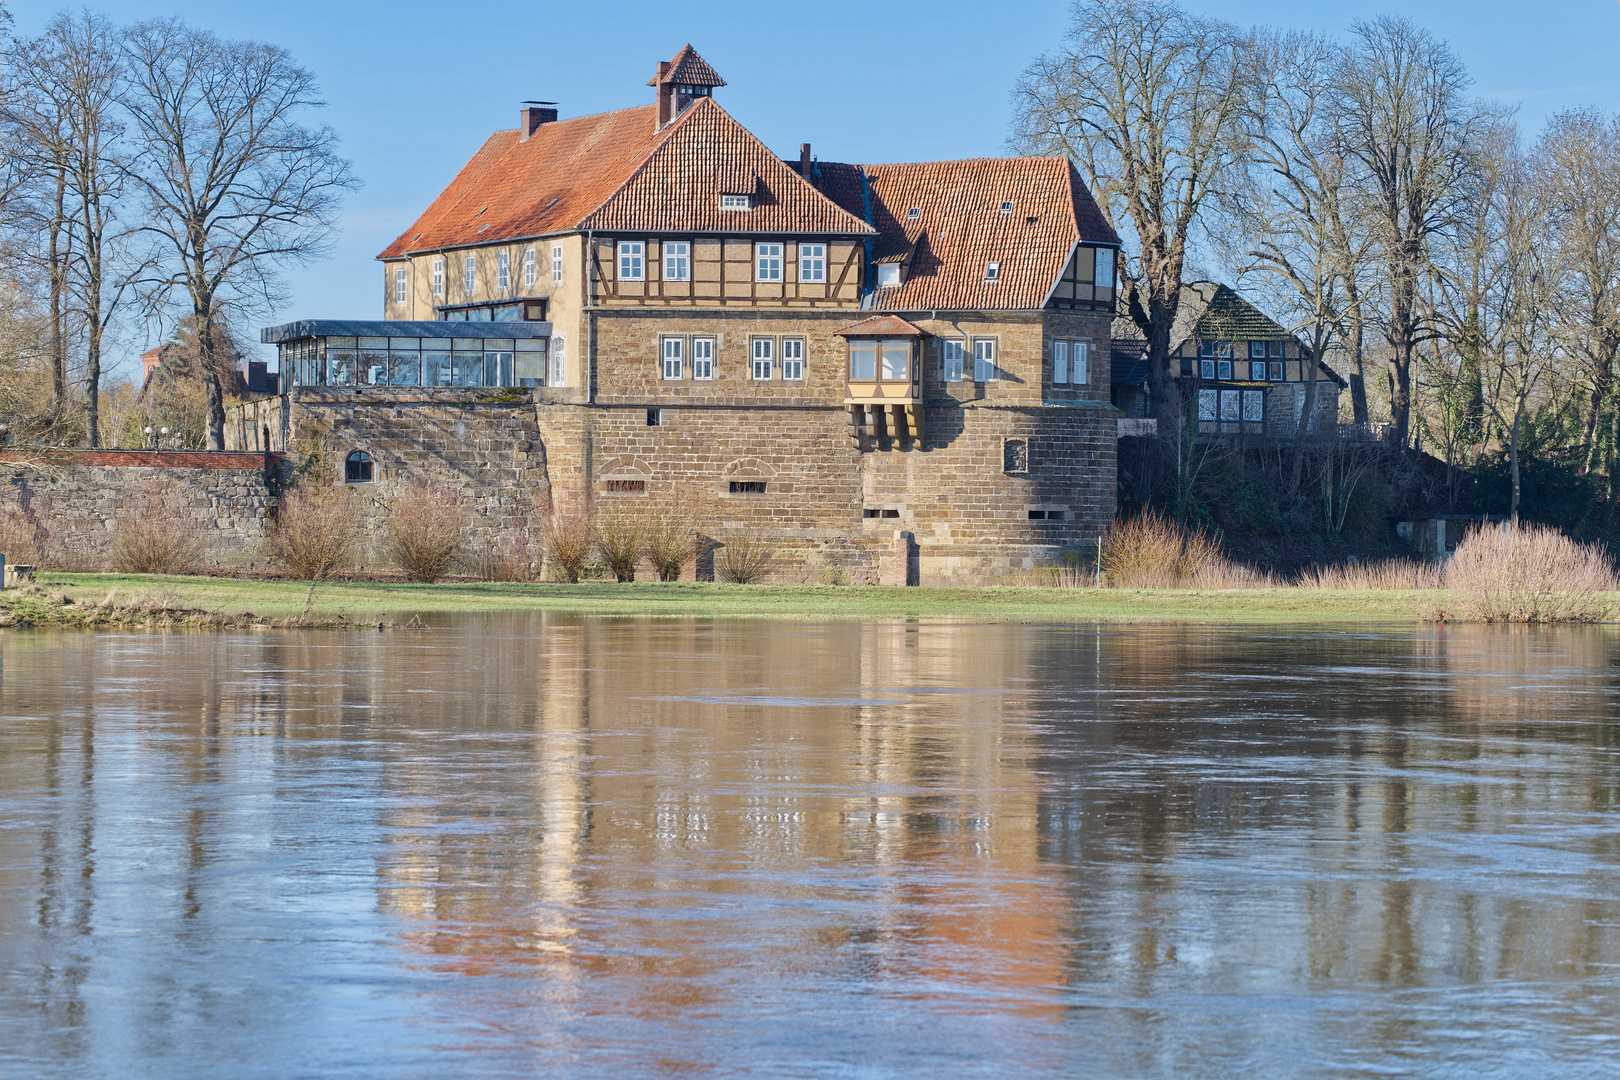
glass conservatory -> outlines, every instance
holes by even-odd
[[[456,322],[306,320],[263,329],[260,340],[278,345],[281,371],[300,387],[538,387],[563,385],[561,356],[552,371],[549,322],[500,323]]]

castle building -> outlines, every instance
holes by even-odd
[[[599,509],[623,499],[678,505],[711,537],[749,529],[776,548],[780,579],[806,563],[837,568],[850,581],[988,582],[1092,543],[1114,517],[1116,409],[1110,398],[1110,341],[1119,241],[1072,165],[1061,158],[978,159],[912,164],[851,164],[777,157],[729,114],[713,96],[726,82],[688,45],[656,70],[651,104],[565,120],[551,103],[525,103],[517,129],[496,131],[431,205],[382,252],[383,320],[294,322],[262,332],[280,348],[284,395],[238,409],[228,438],[243,449],[287,450],[318,444],[346,482],[388,485],[421,476],[457,485],[501,543],[530,544],[548,512]]]

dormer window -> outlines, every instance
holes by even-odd
[[[877,265],[877,287],[881,288],[897,286],[901,284],[901,266],[897,263],[882,263]]]
[[[916,221],[920,219],[920,208],[912,208],[907,211],[906,220],[909,221]]]
[[[999,213],[1004,214],[1011,214],[1013,211],[1014,205],[1012,201],[1003,201],[1000,205]]]
[[[1000,266],[999,262],[988,262],[984,280],[987,282],[994,282],[999,281],[1000,270]]]
[[[731,211],[746,212],[751,210],[752,197],[745,194],[720,194],[720,209],[724,211]]]

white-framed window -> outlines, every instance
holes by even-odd
[[[984,280],[987,282],[994,282],[999,281],[1000,266],[999,262],[988,262]]]
[[[823,283],[827,280],[826,267],[826,245],[802,243],[799,246],[799,282],[804,283]]]
[[[876,266],[877,276],[877,287],[883,288],[898,286],[901,282],[901,266],[896,263],[881,263]]]
[[[1283,381],[1283,364],[1279,361],[1269,361],[1270,377],[1270,381],[1274,381],[1278,382]]]
[[[497,288],[503,293],[510,291],[510,253],[504,250],[497,253]]]
[[[667,337],[662,339],[662,375],[665,380],[679,380],[683,377],[684,357],[684,340],[677,337]]]
[[[1270,357],[1280,359],[1284,357],[1284,342],[1279,340],[1270,343]]]
[[[445,259],[437,258],[432,261],[431,272],[431,286],[433,295],[439,297],[444,296],[445,280]]]
[[[1206,381],[1213,381],[1215,377],[1215,364],[1213,360],[1200,360],[1200,378]]]
[[[401,267],[395,269],[394,292],[394,299],[396,303],[405,303],[408,298],[408,278],[406,268]]]
[[[756,263],[756,282],[779,282],[783,280],[783,245],[779,243],[757,243],[755,247]]]
[[[942,342],[942,377],[945,382],[958,382],[963,380],[964,370],[965,343],[960,340],[953,340],[947,339]]]
[[[724,211],[732,211],[745,212],[751,210],[751,197],[744,194],[720,194],[720,209]]]
[[[1097,287],[1113,289],[1114,285],[1115,267],[1115,254],[1112,248],[1097,248],[1095,262],[1095,275],[1094,282]]]
[[[1232,369],[1232,362],[1229,360],[1220,360],[1216,363],[1218,379],[1222,381],[1228,381],[1233,378]]]
[[[563,281],[564,246],[560,244],[553,244],[551,250],[551,279],[554,284]]]
[[[694,380],[712,380],[714,376],[714,349],[715,341],[711,338],[693,338],[692,343],[692,367]]]
[[[999,212],[1002,214],[1008,214],[1012,213],[1014,205],[1012,201],[1003,201],[1000,205]]]
[[[1250,357],[1253,359],[1264,359],[1266,356],[1266,342],[1262,341],[1250,341]]]
[[[533,287],[537,281],[537,251],[533,248],[526,248],[524,253],[523,268],[524,287]]]
[[[464,258],[464,292],[468,298],[475,293],[477,285],[477,268],[475,256],[469,255]]]
[[[1051,344],[1052,356],[1052,380],[1054,384],[1066,384],[1069,380],[1069,369],[1068,342],[1056,341]]]
[[[1251,361],[1249,366],[1250,368],[1250,377],[1252,381],[1265,381],[1267,376],[1267,366],[1266,362]]]
[[[804,381],[804,350],[805,344],[803,340],[790,338],[782,340],[782,355],[781,359],[782,377],[783,381]]]
[[[1247,422],[1263,422],[1264,416],[1264,391],[1256,390],[1244,390],[1243,395],[1243,420]]]
[[[1199,391],[1198,410],[1198,417],[1200,421],[1213,421],[1217,419],[1217,389],[1204,389]]]
[[[995,351],[996,342],[992,339],[976,339],[973,344],[974,348],[974,381],[979,383],[991,381],[996,378],[995,357]]]
[[[1089,343],[1083,342],[1076,342],[1071,344],[1071,382],[1076,385],[1082,385],[1089,384]]]
[[[618,260],[618,281],[639,281],[644,280],[645,243],[641,241],[620,241],[617,246]]]
[[[1199,347],[1199,355],[1202,357],[1213,357],[1215,354],[1215,343],[1211,340],[1200,340]]]
[[[686,241],[666,241],[663,245],[663,279],[667,281],[690,281],[690,243]]]
[[[767,338],[754,338],[751,345],[751,371],[753,380],[766,381],[773,379],[774,369],[774,340]]]
[[[566,385],[566,338],[555,334],[551,339],[550,351],[551,359],[551,377],[548,385],[555,387]]]

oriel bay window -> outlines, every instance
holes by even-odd
[[[903,440],[911,439],[911,448],[920,447],[923,434],[923,412],[918,367],[925,332],[896,315],[875,316],[836,332],[847,339],[849,353],[845,403],[857,442],[864,452],[883,444],[904,448]]]

